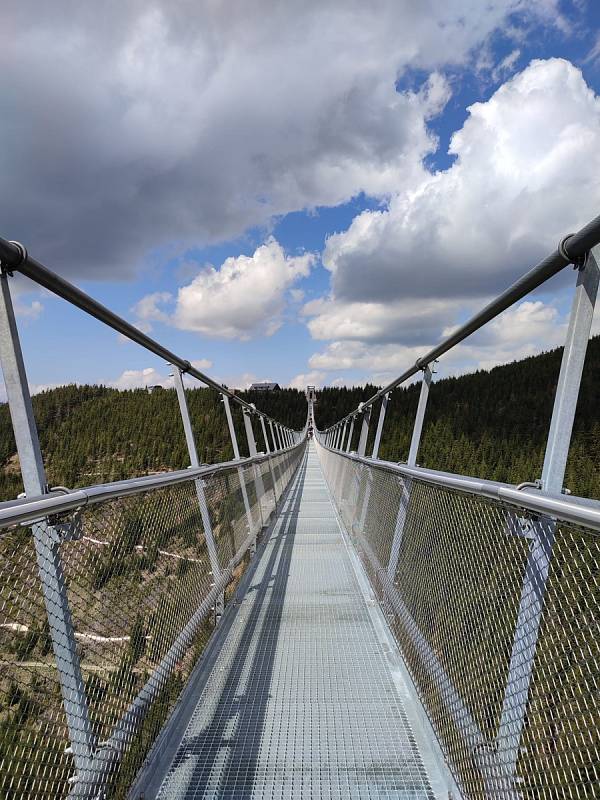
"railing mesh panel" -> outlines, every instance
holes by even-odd
[[[89,785],[89,796],[98,796],[98,785],[106,797],[124,798],[138,770],[177,699],[205,645],[214,624],[211,610],[217,591],[200,508],[199,492],[204,495],[220,569],[231,586],[238,580],[247,558],[241,558],[272,512],[297,467],[303,445],[258,464],[218,471],[200,481],[191,480],[85,507],[80,514],[53,521],[55,528],[44,527],[45,534],[66,529],[73,538],[56,545],[54,564],[59,563],[65,587],[64,596],[72,623],[73,645],[83,681],[81,696],[87,707],[91,730],[92,758],[88,771],[76,770],[61,691],[60,668],[64,667],[64,647],[57,658],[53,650],[54,606],[47,615],[42,584],[52,572],[42,558],[38,572],[32,526],[1,529],[0,535],[0,800],[86,796],[82,785]],[[252,534],[249,530],[243,486],[252,522]],[[150,701],[139,704],[152,686]],[[106,752],[104,767],[98,766]]]
[[[416,688],[461,791],[468,798],[521,798],[525,800],[550,800],[599,797],[600,775],[600,612],[600,534],[460,491],[447,489],[364,464],[319,446],[318,450],[330,490],[386,614]]]

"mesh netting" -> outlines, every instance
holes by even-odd
[[[465,796],[554,800],[561,798],[597,798],[600,775],[600,698],[599,687],[600,535],[592,530],[578,527],[465,492],[444,488],[348,458],[321,447],[317,448],[332,495],[388,618],[404,659],[449,764]]]
[[[102,786],[106,797],[123,797],[176,701],[206,643],[214,624],[212,609],[222,589],[228,597],[244,566],[251,543],[269,518],[300,461],[303,445],[258,463],[217,471],[209,476],[90,505],[68,518],[0,530],[0,799],[91,796]],[[203,502],[215,543],[211,554],[201,510]]]

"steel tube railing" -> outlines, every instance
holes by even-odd
[[[192,479],[210,477],[229,470],[262,463],[269,460],[269,456],[264,453],[255,456],[216,464],[171,471],[164,473],[81,488],[66,492],[53,492],[35,497],[0,503],[0,529],[31,522],[50,516],[58,515],[90,505],[98,504],[109,500],[133,495],[151,490],[186,482]],[[277,455],[292,451],[297,445],[278,451]]]
[[[570,523],[587,527],[600,531],[600,501],[596,501],[564,494],[554,495],[538,491],[531,486],[521,490],[510,484],[439,471],[366,457],[337,450],[319,440],[320,446],[337,455],[363,465],[394,473],[405,478],[418,480],[441,487],[466,492],[470,494],[495,500],[500,500],[520,508],[558,518]]]

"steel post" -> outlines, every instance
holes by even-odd
[[[265,453],[268,454],[270,453],[270,448],[267,436],[266,428],[265,424],[264,417],[260,416],[260,422],[264,441],[265,449]]]
[[[339,449],[343,452],[344,450],[346,435],[348,427],[348,420],[346,419],[343,424],[342,436],[341,437]]]
[[[585,267],[579,270],[560,371],[541,478],[543,491],[550,493],[562,493],[564,477],[581,380],[594,312],[599,280],[600,244],[588,254]]]
[[[432,377],[432,372],[428,364],[423,368],[423,375],[421,383],[421,388],[411,441],[407,463],[410,466],[415,466],[417,462],[418,451],[419,449],[423,425]]]
[[[75,764],[79,777],[83,777],[90,767],[96,741],[90,723],[84,681],[79,660],[60,549],[63,534],[45,520],[31,525],[38,569],[56,664],[58,672],[70,742]],[[48,491],[45,472],[10,291],[7,273],[0,274],[1,293],[0,310],[0,359],[19,458],[25,492],[28,497],[45,495]]]
[[[271,457],[270,456],[270,448],[264,418],[261,414],[260,419],[261,427],[264,441],[266,454],[269,455],[268,461],[272,482],[274,501],[274,508],[277,512],[277,503],[276,482],[274,470]]]
[[[278,447],[277,442],[274,431],[273,423],[270,419],[269,422],[269,426],[271,435],[271,439],[273,446],[273,452],[277,451]]]
[[[261,522],[261,528],[265,523],[262,507],[262,502],[265,492],[262,477],[256,464],[254,464],[254,480],[256,496]],[[243,408],[243,416],[249,452],[251,457],[257,457],[257,451],[252,424],[250,412]]]
[[[542,516],[532,523],[527,530],[515,531],[530,539],[529,551],[525,570],[501,717],[497,737],[497,748],[514,776],[526,717],[529,689],[535,665],[535,657],[556,528],[555,519]],[[595,246],[588,255],[584,267],[578,273],[558,382],[542,474],[542,491],[558,494],[562,491],[571,435],[588,341],[590,334],[599,280],[600,246]],[[513,528],[522,527],[522,522],[516,513],[510,512],[508,524]]]
[[[412,485],[412,479],[399,478],[400,494],[399,505],[387,569],[389,578],[393,581],[397,570],[402,540],[409,504]],[[415,467],[418,453],[431,382],[433,373],[427,364],[423,370],[419,399],[413,429],[407,464]]]
[[[350,452],[354,430],[355,422],[355,417],[354,415],[351,419],[351,423],[346,447],[346,452]]]
[[[389,392],[383,396],[378,421],[372,454],[372,458],[377,459],[378,457],[379,448],[380,444],[387,406],[389,398]]]
[[[235,459],[240,461],[240,454],[228,396],[222,393],[222,400],[224,405],[232,447]],[[248,533],[252,533],[253,529],[253,523],[245,479],[244,470],[238,466],[238,477],[246,516]]]
[[[372,406],[368,406],[363,413],[362,425],[358,448],[358,456],[364,456],[366,451],[371,413]]]
[[[174,382],[191,466],[196,467],[200,466],[197,450],[183,383],[182,372],[177,366],[172,365]],[[205,483],[200,479],[194,480],[211,568],[215,582],[221,574],[221,570],[211,522],[210,515],[204,489]],[[224,596],[220,596],[215,606],[215,617],[219,620],[224,610]]]

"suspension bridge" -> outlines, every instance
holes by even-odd
[[[598,690],[600,579],[600,502],[571,495],[563,482],[598,287],[600,252],[600,217],[564,238],[553,253],[357,409],[324,431],[318,428],[318,392],[308,386],[305,428],[292,431],[157,342],[34,259],[22,244],[0,239],[0,356],[25,493],[0,506],[0,798],[187,798],[328,798],[556,800],[600,797],[600,694]],[[11,296],[13,274],[24,275],[170,364],[189,456],[189,468],[74,489],[48,486]],[[541,475],[537,482],[514,485],[420,467],[418,453],[435,361],[568,266],[573,265],[574,294]],[[200,463],[183,377],[209,387],[221,396],[233,454],[231,462]],[[421,390],[406,464],[379,459],[387,406],[398,385],[420,379]],[[248,456],[242,456],[237,431],[242,429]]]

